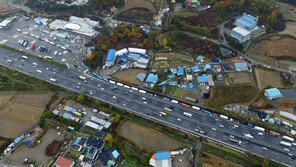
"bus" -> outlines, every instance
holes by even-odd
[[[281,141],[280,144],[286,146],[291,147],[292,144],[284,141]]]
[[[178,101],[176,100],[171,100],[172,103],[174,103],[178,104]]]
[[[77,78],[84,80],[87,78],[84,76],[80,76]]]
[[[109,80],[109,83],[114,84],[116,84],[116,82],[111,80]]]
[[[192,106],[192,109],[199,110],[200,110],[200,107],[194,106]]]
[[[280,133],[275,132],[270,130],[269,132],[270,134],[278,137],[279,135],[280,137]]]
[[[124,85],[124,87],[130,89],[130,86],[126,85]]]
[[[123,85],[123,84],[118,82],[117,85],[122,87]]]
[[[192,114],[185,112],[183,112],[184,116],[192,117]]]
[[[186,107],[191,108],[191,106],[187,104],[183,103],[181,103],[181,105]]]
[[[294,140],[294,138],[284,135],[282,138],[289,141],[293,142]]]
[[[145,95],[146,91],[144,90],[139,90],[140,93],[144,93]]]
[[[132,90],[138,91],[138,88],[134,87],[131,87]]]
[[[255,126],[254,129],[260,131],[264,132],[265,130],[266,129],[258,126]]]
[[[229,138],[230,141],[241,144],[241,141],[235,140],[237,139]]]

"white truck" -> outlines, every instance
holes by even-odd
[[[79,76],[78,78],[84,80],[87,78],[83,76]]]
[[[116,82],[111,80],[109,80],[109,83],[114,84],[116,84]]]
[[[292,144],[288,142],[282,141],[281,140],[280,144],[286,146],[290,147]]]
[[[192,109],[199,110],[200,110],[200,107],[194,106],[192,106]]]
[[[222,115],[218,115],[221,117],[219,118],[228,119],[228,116]]]
[[[293,142],[294,140],[294,138],[284,135],[282,138],[289,141]]]
[[[28,59],[28,57],[26,56],[22,56],[23,59]]]
[[[54,82],[58,81],[56,79],[52,78],[50,78],[50,81]]]
[[[253,136],[250,134],[244,134],[244,136],[250,139],[253,139]]]
[[[172,103],[174,103],[178,104],[178,101],[176,100],[171,100]]]
[[[254,129],[260,131],[264,132],[265,130],[266,129],[258,126],[255,126]]]
[[[139,90],[140,93],[142,93],[146,94],[146,91],[144,90]]]
[[[122,87],[123,85],[124,84],[117,82],[119,83],[115,84]]]
[[[138,91],[138,88],[134,87],[131,87],[132,90]]]
[[[187,112],[183,112],[183,115],[188,117],[192,117],[192,114],[191,114]]]

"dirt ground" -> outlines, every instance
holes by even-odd
[[[120,71],[112,75],[112,77],[113,77],[119,80],[120,81],[128,83],[135,85],[141,85],[142,82],[137,79],[136,76],[140,73],[145,73],[148,71],[141,69],[130,69],[126,70]]]
[[[254,83],[254,79],[251,73],[247,72],[235,72],[233,73],[228,73],[227,83],[228,82],[230,84],[237,84],[250,83]]]
[[[267,55],[267,56],[274,57],[296,57],[296,40],[291,38],[283,38],[279,40],[271,40],[266,43]]]
[[[230,161],[228,161],[214,155],[206,153],[202,153],[201,155],[202,159],[201,157],[202,165],[204,167],[204,166],[207,167],[231,167],[229,166],[234,167],[242,167],[241,165],[233,163]]]
[[[125,11],[129,9],[136,8],[146,8],[152,12],[153,13],[157,12],[156,11],[156,10],[151,1],[147,0],[126,0],[126,4],[121,10],[121,11]]]
[[[286,25],[286,29],[283,31],[279,33],[281,34],[290,35],[294,37],[296,37],[296,23],[294,22],[287,22]]]
[[[279,88],[283,87],[280,80],[280,76],[275,72],[260,68],[255,68],[255,74],[258,87],[260,90],[266,86],[269,85],[273,87],[275,87]]]
[[[146,149],[156,151],[163,150],[167,150],[179,148],[185,145],[153,129],[147,127],[141,126],[131,122],[128,121],[123,123],[119,130],[119,135],[120,135],[135,143],[136,145],[141,146]]]
[[[13,94],[1,94],[0,97],[0,107],[1,107],[7,103],[8,103],[8,102],[13,96]]]
[[[187,90],[183,89],[183,91],[181,93],[180,98],[183,99],[185,97],[190,97],[196,99],[198,98],[197,92],[194,88],[194,90]]]
[[[172,166],[175,167],[190,167],[190,161],[188,159],[189,155],[189,151],[185,151],[184,154],[182,154],[175,156],[172,160]]]
[[[230,58],[222,61],[224,62],[222,63],[227,64],[239,63],[243,63],[241,62],[246,63],[250,64],[248,62],[238,58]]]
[[[138,8],[133,8],[126,10],[122,12],[119,12],[121,13],[114,18],[120,20],[124,21],[136,23],[143,24],[150,24],[153,18],[153,14],[155,14],[149,10],[150,9],[144,8],[136,7]]]
[[[8,157],[11,161],[20,163],[21,162],[26,158],[28,158],[37,162],[37,164],[44,165],[48,164],[52,159],[54,157],[46,156],[45,153],[44,153],[47,146],[54,140],[59,140],[59,141],[63,140],[63,135],[58,136],[58,131],[51,129],[41,138],[41,140],[42,142],[38,145],[34,147],[30,148],[27,147],[23,145],[16,149],[16,150],[13,154]]]
[[[1,94],[0,96],[3,101],[1,101],[2,107],[0,110],[0,136],[8,138],[14,138],[22,134],[27,130],[37,123],[43,112],[46,104],[50,101],[51,95],[49,94],[27,94],[17,93],[12,98],[10,93],[8,94]],[[11,99],[10,101],[6,100],[10,97]]]
[[[11,6],[10,6],[3,2],[0,2],[0,8],[1,6],[0,11],[0,15],[5,15],[11,13],[12,13],[18,10],[19,9],[14,8]]]
[[[171,53],[156,53],[155,58],[166,57],[169,59],[166,61],[156,61],[156,58],[155,61],[153,64],[153,69],[157,69],[161,68],[170,67],[170,68],[179,67],[185,65],[192,65],[194,62],[194,58],[192,56],[184,54],[179,53],[175,53],[169,52]]]

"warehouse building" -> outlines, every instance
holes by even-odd
[[[184,68],[183,67],[179,67],[177,73],[178,76],[183,75],[184,75]]]
[[[171,154],[171,152],[169,151],[159,151],[161,152],[156,152],[152,157],[149,162],[149,166],[150,165],[154,167],[172,167]]]
[[[69,19],[69,21],[57,20],[56,20],[49,24],[49,27],[54,30],[61,30],[68,31],[83,35],[91,37],[95,36],[99,32],[96,32],[94,28],[96,27],[100,27],[99,22],[97,21],[93,21],[88,18],[80,18],[75,16],[71,16]]]
[[[157,74],[153,74],[152,73],[148,74],[148,75],[146,79],[146,82],[149,83],[157,83],[158,79],[158,78]]]
[[[275,88],[271,88],[269,89],[265,89],[264,95],[270,100],[277,98],[282,97],[282,94],[279,89]]]
[[[66,158],[60,156],[54,164],[55,167],[73,167],[75,163],[75,162]]]
[[[208,76],[206,74],[202,74],[202,75],[197,77],[198,83],[208,83],[209,81]]]
[[[239,42],[243,43],[249,40],[250,38],[251,40],[251,32],[243,28],[239,27],[234,27],[236,28],[233,28],[231,32],[231,36],[238,40]]]
[[[39,25],[45,25],[46,27],[47,23],[48,19],[47,19],[43,17],[38,17],[34,18],[35,23]]]
[[[238,71],[249,71],[249,69],[247,63],[234,63],[235,70]]]
[[[245,13],[244,12],[241,18],[240,16],[240,18],[236,20],[235,25],[239,27],[243,28],[250,31],[251,30],[253,30],[256,26],[259,18],[258,16],[256,17],[253,16]]]
[[[105,60],[105,65],[106,67],[110,67],[114,65],[116,59],[115,52],[117,50],[113,49],[109,49]]]

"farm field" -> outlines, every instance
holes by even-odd
[[[294,36],[292,37],[296,37],[296,23],[294,22],[286,22],[286,27],[284,31],[280,32],[280,34],[289,35]]]
[[[155,151],[164,150],[176,149],[184,146],[183,144],[159,132],[151,128],[146,127],[128,121],[123,123],[119,130],[119,135],[123,136],[124,137],[138,145],[143,147],[143,148]]]
[[[166,68],[170,67],[171,68],[178,67],[186,65],[193,65],[194,61],[194,58],[192,56],[180,53],[156,53],[155,58],[155,60],[153,64],[153,69]],[[157,58],[167,58],[167,60],[160,60],[156,61]]]
[[[255,74],[258,87],[260,90],[267,86],[275,87],[279,88],[283,87],[280,77],[277,72],[271,71],[266,69],[258,68],[256,66],[255,70]]]
[[[146,8],[142,8],[136,7],[138,8],[133,8],[120,12],[119,13],[115,18],[116,19],[123,21],[136,23],[143,24],[150,24],[153,18],[153,14],[155,14],[148,9]]]
[[[255,85],[250,85],[252,84],[248,85],[236,85],[224,87],[212,87],[210,90],[210,98],[205,100],[205,105],[209,107],[215,108],[223,106],[227,104],[235,103],[244,104],[248,103],[249,102],[255,98],[259,90],[258,89]]]
[[[168,85],[166,89],[166,94],[168,94],[175,97],[180,97],[181,93],[182,93],[183,89],[178,87],[179,86],[174,86]]]
[[[129,69],[121,71],[120,71],[112,75],[112,77],[113,77],[120,81],[128,83],[135,85],[139,86],[142,82],[137,79],[136,76],[140,73],[146,73],[146,70],[140,69]]]
[[[124,11],[135,8],[145,8],[149,10],[153,13],[157,12],[156,11],[156,10],[151,1],[149,0],[126,0],[126,4],[125,5],[120,11]]]
[[[230,84],[237,84],[250,83],[254,83],[254,79],[252,75],[252,73],[246,72],[236,72],[232,73],[229,73],[228,75],[227,82]]]
[[[202,152],[200,156],[201,156],[201,162],[203,167],[216,167],[214,166],[227,167],[229,166],[234,167],[242,167],[244,166],[233,163],[230,161],[228,161],[216,156],[205,152]]]
[[[33,126],[37,123],[43,112],[47,103],[48,103],[51,97],[51,94],[35,94],[17,93],[13,94],[10,93],[6,94],[1,94],[0,97],[2,106],[0,112],[0,136],[8,138],[14,138],[25,132],[25,131]],[[9,96],[11,98],[8,100],[7,100]]]

